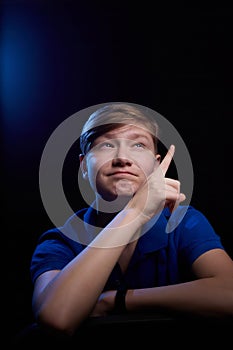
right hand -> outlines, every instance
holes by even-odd
[[[152,174],[148,177],[146,182],[141,186],[134,196],[130,201],[127,207],[136,209],[146,221],[150,220],[153,216],[157,214],[166,206],[172,211],[176,209],[180,202],[184,201],[186,197],[183,193],[180,193],[180,181],[169,178],[166,178],[165,176],[174,155],[175,150],[175,146],[171,145],[167,153],[161,163],[156,166]]]

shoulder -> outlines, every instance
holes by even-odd
[[[82,231],[84,229],[84,225],[83,223],[85,214],[87,210],[87,208],[83,208],[75,213],[67,219],[63,226],[55,227],[52,228],[45,231],[39,238],[38,243],[40,243],[45,240],[52,239],[66,240],[68,238],[72,239],[72,230],[73,228],[77,229],[77,222],[79,223],[79,227]]]
[[[205,252],[217,248],[224,249],[220,236],[216,232],[212,225],[204,214],[200,211],[196,209],[192,206],[180,206],[174,216],[171,220],[173,220],[172,224],[176,223],[176,226],[173,231],[174,235],[174,240],[178,249],[180,253],[188,259],[191,263],[199,256]]]
[[[187,206],[181,205],[171,214],[168,208],[165,209],[164,214],[167,219],[170,226],[170,231],[172,231],[176,229],[181,230],[186,229],[193,229],[197,228],[201,225],[203,229],[208,227],[211,231],[215,231],[214,230],[211,224],[207,218],[204,213],[203,213],[197,209],[190,205]]]
[[[67,220],[64,226],[56,228],[55,227],[44,232],[39,238],[34,251],[32,255],[31,261],[30,272],[31,270],[32,281],[35,281],[38,276],[42,273],[46,271],[53,270],[60,270],[84,249],[85,246],[76,239],[72,239],[74,233],[72,233],[72,222],[76,220],[73,216]],[[75,216],[79,217],[78,215],[82,216],[86,210],[81,211],[76,213]],[[82,220],[80,220],[80,229],[84,229],[81,225]]]
[[[217,247],[223,247],[221,243],[220,237],[217,233],[212,225],[205,215],[200,211],[192,206],[179,206],[174,213],[170,214],[166,209],[165,213],[168,223],[167,222],[168,231],[174,235],[174,238],[181,247],[198,244],[199,245],[204,243],[206,247],[209,243],[210,247],[213,241],[213,245]]]

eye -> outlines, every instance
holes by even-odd
[[[113,148],[114,146],[112,143],[108,142],[105,142],[101,143],[100,147],[103,148]]]
[[[139,148],[143,148],[146,146],[140,142],[137,143],[136,144],[135,142],[134,147]]]

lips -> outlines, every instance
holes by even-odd
[[[137,175],[131,172],[125,171],[116,171],[107,175],[108,176],[132,176],[137,177]]]

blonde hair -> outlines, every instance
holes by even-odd
[[[128,103],[118,103],[116,102],[105,105],[97,110],[91,114],[85,124],[84,124],[80,138],[80,147],[83,154],[86,154],[90,149],[94,140],[99,136],[111,130],[116,129],[122,126],[127,124],[140,126],[150,132],[154,141],[155,149],[157,152],[158,134],[158,125],[153,116],[146,107],[132,105]]]

